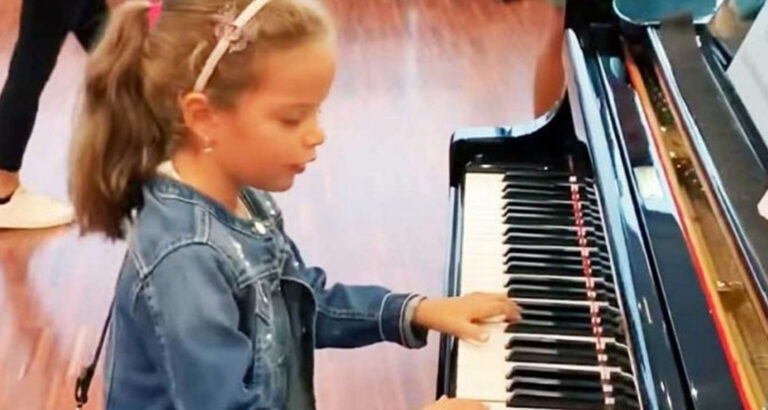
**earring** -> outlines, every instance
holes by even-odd
[[[204,139],[204,144],[203,153],[208,154],[210,154],[213,150],[213,149],[210,138],[206,137]]]

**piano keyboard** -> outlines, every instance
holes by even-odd
[[[640,409],[632,360],[625,333],[624,316],[617,295],[612,267],[605,240],[600,209],[592,181],[574,177],[565,172],[531,168],[521,168],[495,172],[468,172],[465,176],[463,204],[464,214],[459,287],[460,295],[475,292],[503,292],[514,298],[523,309],[521,321],[513,325],[496,323],[484,325],[490,333],[490,341],[481,345],[458,341],[456,368],[456,397],[483,401],[493,409]]]

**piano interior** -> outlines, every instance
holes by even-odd
[[[566,38],[568,95],[547,115],[528,125],[459,129],[451,142],[452,245],[446,287],[449,296],[484,291],[506,293],[523,307],[522,320],[514,324],[489,323],[490,341],[482,345],[442,337],[438,393],[485,401],[493,409],[768,409],[768,222],[758,217],[756,204],[768,185],[766,148],[723,72],[731,58],[702,25],[678,18],[646,25],[620,20],[608,1],[568,4]]]

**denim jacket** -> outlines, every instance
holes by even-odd
[[[413,349],[426,345],[426,330],[412,327],[409,319],[420,298],[414,294],[397,294],[378,286],[326,286],[326,274],[319,268],[306,266],[292,241],[284,231],[280,211],[269,194],[252,189],[245,189],[240,196],[253,218],[242,219],[185,184],[159,175],[143,188],[143,204],[129,236],[128,250],[118,280],[106,362],[106,408],[110,410],[153,410],[168,409],[191,410],[270,409],[302,410],[314,408],[313,381],[313,349],[327,347],[351,348],[388,340]]]

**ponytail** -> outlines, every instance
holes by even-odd
[[[150,2],[132,0],[124,3],[115,11],[104,37],[89,60],[86,71],[83,111],[76,131],[71,170],[70,192],[82,232],[101,231],[112,239],[122,239],[125,233],[125,221],[130,218],[132,210],[141,205],[141,184],[154,174],[155,169],[165,156],[164,129],[146,98],[142,63],[149,26],[147,15]]]

